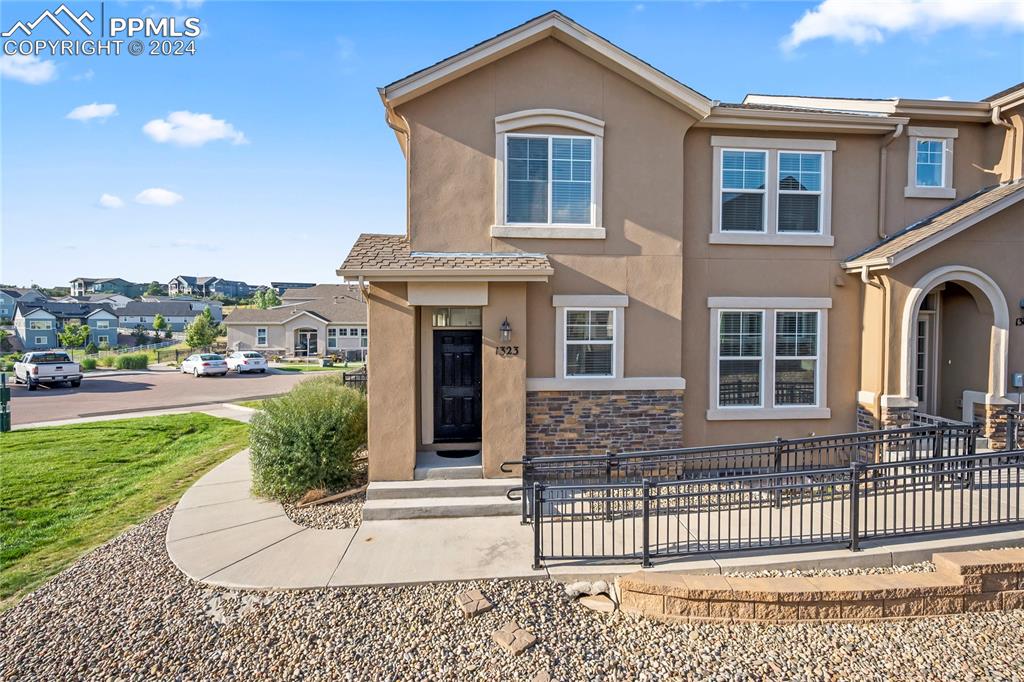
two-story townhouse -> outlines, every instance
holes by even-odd
[[[185,295],[193,295],[203,297],[209,296],[212,292],[211,287],[220,278],[213,276],[197,276],[179,275],[168,282],[167,287],[169,296]]]
[[[217,295],[236,299],[247,298],[261,287],[250,285],[243,281],[231,280],[218,278],[209,285],[207,289],[210,295]]]
[[[316,283],[299,282],[278,282],[272,281],[269,286],[279,295],[283,295],[287,289],[295,289],[308,288],[316,286]]]
[[[15,332],[26,351],[57,347],[59,343],[59,335],[66,325],[75,322],[89,326],[89,334],[87,343],[116,345],[118,341],[117,333],[118,317],[108,306],[101,304],[47,302],[21,303],[17,305],[14,321]]]
[[[35,289],[14,287],[5,287],[0,290],[0,320],[7,321],[13,321],[16,306],[19,302],[26,303],[30,303],[44,301],[48,300],[47,296]]]
[[[77,297],[93,294],[118,294],[130,298],[141,295],[145,290],[147,285],[128,281],[121,278],[92,278],[78,277],[70,281],[70,295]]]
[[[1024,85],[979,102],[751,96],[736,105],[713,101],[554,11],[381,88],[381,98],[407,165],[407,222],[405,235],[362,234],[337,273],[362,287],[368,303],[368,326],[375,340],[368,387],[371,480],[412,479],[418,452],[479,447],[485,476],[498,476],[501,462],[530,454],[604,453],[853,431],[857,426],[904,421],[911,410],[979,420],[997,443],[1024,364],[1020,303],[1024,290],[1024,184],[1021,180]]]

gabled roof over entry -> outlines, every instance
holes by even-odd
[[[349,280],[363,278],[373,281],[450,281],[454,280],[491,281],[545,281],[554,272],[546,255],[535,253],[511,252],[429,252],[413,251],[405,235],[381,234],[361,234],[337,274]]]
[[[543,39],[551,37],[577,50],[661,98],[701,119],[710,113],[711,101],[702,94],[683,84],[556,11],[551,11],[381,88],[381,96],[389,107],[397,106]]]
[[[885,269],[899,264],[1024,199],[1024,179],[988,187],[913,224],[879,242],[844,262],[843,267],[847,269],[859,269],[865,267],[872,269]]]

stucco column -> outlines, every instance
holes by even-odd
[[[415,308],[407,304],[406,283],[381,283],[370,286],[368,300],[368,334],[372,341],[368,367],[368,427],[369,477],[370,481],[413,480],[416,457],[416,326]]]
[[[502,473],[499,468],[503,461],[520,459],[525,451],[526,415],[526,381],[527,333],[526,283],[489,283],[488,304],[482,308],[482,456],[484,477],[495,477],[517,475]],[[511,328],[511,339],[506,343],[500,340],[500,325],[507,318]],[[498,346],[518,347],[518,353],[504,355],[497,352]]]

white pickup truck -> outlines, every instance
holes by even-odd
[[[67,383],[72,387],[79,387],[83,376],[79,364],[73,361],[65,351],[42,351],[26,353],[14,366],[15,383],[25,383],[30,391],[36,390],[37,386],[42,383],[52,384]]]

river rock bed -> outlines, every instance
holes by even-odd
[[[501,580],[386,587],[275,592],[242,591],[207,587],[185,577],[169,562],[163,542],[171,511],[166,509],[90,553],[0,616],[0,675],[6,680],[118,679],[243,680],[320,679],[359,680],[529,680],[546,672],[552,680],[771,679],[1017,680],[1024,676],[1020,645],[1024,638],[1024,610],[861,624],[847,623],[772,625],[664,624],[621,613],[599,614],[584,608],[565,595],[563,586],[549,581]],[[489,634],[511,620],[538,636],[538,642],[519,657],[506,655],[491,639]],[[494,603],[494,610],[466,621],[455,603],[456,594],[475,587]]]

